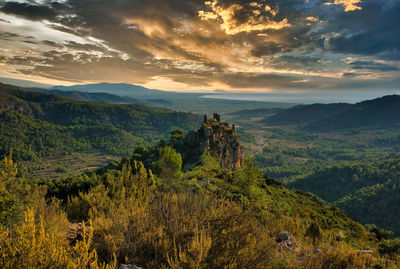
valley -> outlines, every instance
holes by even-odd
[[[323,235],[319,246],[327,256],[334,237],[347,250],[333,255],[352,255],[350,249],[369,249],[382,254],[381,248],[392,242],[390,238],[400,233],[397,213],[400,164],[400,144],[397,118],[388,118],[386,113],[392,113],[398,109],[397,95],[357,104],[301,105],[273,103],[232,101],[193,102],[188,112],[175,112],[166,108],[154,108],[140,101],[140,95],[131,98],[132,104],[118,103],[115,95],[76,93],[72,96],[55,91],[47,92],[23,89],[1,84],[0,94],[2,126],[0,151],[4,157],[12,150],[12,158],[18,161],[18,178],[33,189],[45,187],[48,197],[57,197],[64,204],[69,222],[78,222],[89,218],[97,222],[113,209],[96,205],[98,195],[109,197],[110,206],[122,206],[123,210],[131,210],[131,205],[125,204],[144,191],[149,202],[159,199],[170,205],[170,195],[182,203],[188,199],[186,195],[207,195],[207,208],[215,206],[212,197],[219,197],[217,204],[229,201],[251,206],[251,211],[241,211],[240,215],[255,214],[276,228],[266,233],[274,235],[284,230],[290,230],[302,246],[295,254],[300,260],[313,246],[307,238],[311,226],[315,224]],[[360,111],[365,110],[365,117],[369,117],[369,103],[377,112],[373,121],[380,124],[359,124]],[[162,263],[150,255],[139,252],[139,264]],[[363,257],[353,264],[380,264],[376,257]],[[111,262],[111,250],[107,247],[102,250],[102,261]],[[119,193],[126,188],[134,188],[121,200],[116,200],[114,192]],[[222,112],[206,119],[200,112],[214,110]],[[96,235],[94,248],[101,249],[100,244],[107,244]],[[198,214],[200,204],[196,204],[187,212]],[[159,217],[156,213],[145,220],[157,223]],[[148,202],[136,205],[138,211],[143,206],[155,210]],[[249,256],[250,259],[239,259],[243,266],[257,257]],[[123,248],[117,251],[117,260],[122,262]],[[218,227],[210,227],[209,233],[219,232]],[[331,128],[343,123],[341,117],[346,117],[346,123],[338,128]],[[103,228],[96,223],[95,231],[100,232]],[[249,224],[239,222],[233,229]],[[181,102],[172,98],[168,105]],[[174,232],[175,240],[183,235]],[[272,238],[268,236],[264,239],[272,244]],[[385,239],[374,239],[383,233]],[[111,236],[121,237],[116,230]],[[212,240],[221,240],[215,233]],[[17,131],[24,136],[13,137]],[[297,266],[311,266],[301,262]],[[99,96],[106,99],[97,103]],[[280,263],[279,258],[273,258],[275,263]],[[254,234],[255,225],[249,233]],[[359,125],[350,122],[353,118]],[[141,185],[142,180],[150,185]],[[314,260],[315,265],[322,261]],[[253,246],[258,249],[262,244]]]
[[[184,0],[89,0],[0,0],[0,269],[400,269],[400,0]]]

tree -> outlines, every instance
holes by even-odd
[[[0,163],[0,224],[7,226],[11,226],[23,217],[24,206],[23,201],[23,195],[24,191],[19,178],[17,178],[18,170],[16,163],[13,162],[12,157],[12,150],[10,150],[9,156],[4,158]]]
[[[368,231],[375,235],[375,236],[378,241],[390,239],[393,235],[393,233],[392,231],[388,231],[380,228],[373,224],[369,224],[365,225],[365,227]]]
[[[241,169],[237,171],[237,175],[236,173],[237,179],[235,185],[239,187],[243,194],[247,196],[250,196],[250,190],[252,186],[256,186],[262,182],[263,180],[263,175],[261,171],[254,164],[253,158],[249,158],[245,160]]]
[[[158,161],[153,164],[153,168],[157,175],[161,177],[165,182],[170,187],[173,179],[180,179],[182,175],[181,171],[182,167],[182,158],[180,154],[176,152],[173,148],[167,146],[160,149],[160,156]]]
[[[308,227],[306,231],[305,236],[310,237],[312,238],[313,242],[314,249],[316,246],[316,241],[322,237],[322,233],[320,228],[317,222],[312,222],[310,226]]]
[[[204,153],[200,156],[201,164],[201,165],[207,169],[207,171],[216,169],[220,169],[221,167],[218,159],[213,157],[210,153],[209,151],[204,151]]]
[[[383,255],[387,254],[392,256],[399,255],[400,255],[400,238],[395,238],[397,239],[389,240],[384,240],[381,242],[380,243],[378,247],[378,250],[381,255]]]
[[[177,130],[173,130],[170,134],[170,140],[172,144],[173,144],[178,141],[183,139],[184,137],[184,131],[180,129],[175,129]]]

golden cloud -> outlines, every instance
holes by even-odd
[[[243,32],[248,32],[270,30],[278,30],[292,26],[285,17],[282,21],[275,21],[271,19],[279,12],[278,8],[274,9],[267,5],[254,2],[251,3],[246,7],[239,4],[233,4],[227,7],[220,5],[218,0],[204,2],[205,4],[211,11],[200,10],[198,14],[201,19],[206,21],[210,20],[214,20],[218,21],[222,30],[229,35],[234,35]]]
[[[329,2],[324,4],[327,5],[343,5],[345,8],[345,12],[348,12],[358,10],[362,10],[362,8],[356,4],[359,4],[363,1],[361,0],[334,0],[334,2]]]
[[[310,16],[306,18],[307,21],[314,22],[320,22],[320,19],[318,17]]]

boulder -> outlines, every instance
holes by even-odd
[[[83,238],[83,227],[82,223],[70,223],[68,228],[67,237],[69,244],[73,246],[74,245],[75,245],[77,241],[81,241]]]
[[[283,251],[295,250],[295,249],[299,247],[299,245],[298,243],[292,235],[291,233],[285,231],[276,235],[276,239],[278,250],[282,252]]]
[[[358,252],[357,250],[358,254],[373,254],[373,251],[371,250],[358,250]]]
[[[119,269],[143,269],[143,267],[139,266],[138,265],[133,263],[134,264],[121,264],[119,267]]]

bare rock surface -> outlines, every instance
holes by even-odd
[[[277,246],[279,251],[285,251],[294,250],[299,247],[299,244],[292,235],[291,233],[285,231],[276,235],[276,240]]]
[[[205,151],[209,151],[213,157],[216,157],[220,162],[221,167],[228,169],[235,170],[241,167],[244,158],[243,151],[240,144],[240,140],[234,129],[234,126],[230,127],[228,123],[222,122],[219,115],[214,113],[213,119],[208,119],[205,115],[203,123],[199,130],[189,132],[182,141],[180,147],[186,164],[188,169],[193,166],[199,161],[200,157]]]

